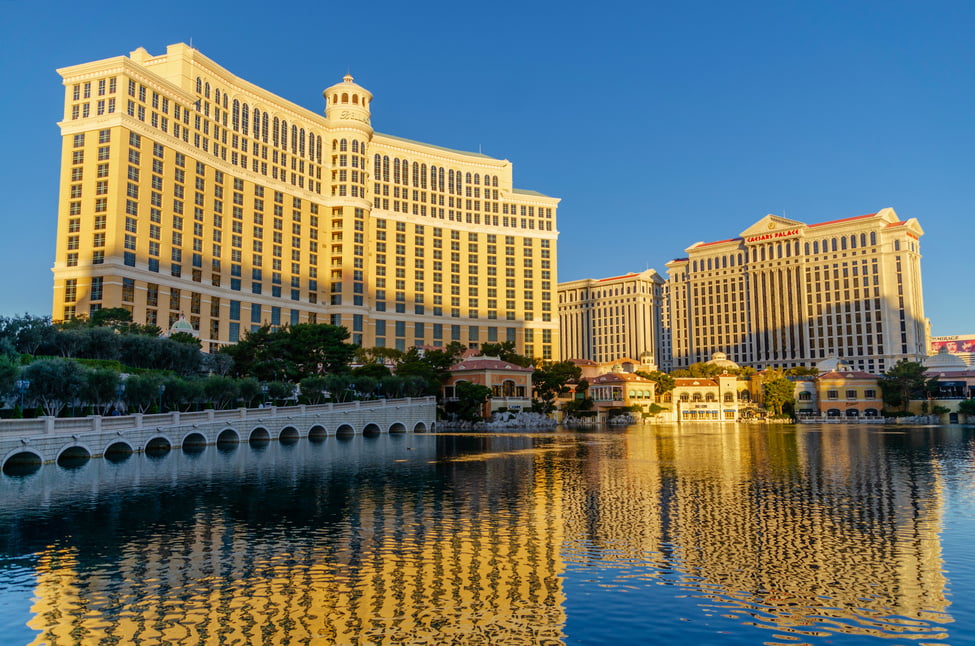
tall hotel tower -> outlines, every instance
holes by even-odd
[[[476,153],[457,151],[374,132],[370,121],[372,95],[349,77],[324,91],[324,116],[302,108],[237,77],[186,45],[176,44],[157,57],[140,48],[128,55],[60,69],[65,87],[59,218],[54,276],[53,319],[66,319],[112,306],[131,310],[134,320],[166,327],[185,315],[208,349],[235,342],[255,326],[319,322],[346,326],[355,344],[403,348],[459,341],[473,348],[484,342],[512,340],[521,354],[558,359],[558,317],[553,306],[556,281],[556,198],[512,187],[512,163]]]
[[[766,216],[733,239],[693,245],[686,250],[687,257],[669,262],[667,343],[674,369],[709,360],[714,352],[723,352],[740,365],[759,368],[809,366],[833,354],[858,370],[874,373],[884,371],[903,358],[917,362],[926,357],[927,335],[922,298],[919,239],[923,232],[916,219],[901,221],[891,208],[877,213],[809,225],[773,215]]]

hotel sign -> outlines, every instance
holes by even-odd
[[[764,234],[753,236],[746,238],[746,242],[750,243],[781,238],[794,236],[800,232],[799,228],[789,230],[772,232]]]

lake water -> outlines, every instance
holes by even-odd
[[[722,426],[702,424],[571,431],[400,435],[222,448],[155,456],[135,455],[117,464],[100,458],[73,470],[49,464],[29,476],[0,475],[0,644],[671,644],[975,644],[975,427]]]

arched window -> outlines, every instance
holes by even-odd
[[[472,178],[471,173],[467,172],[465,178],[465,183],[470,184],[472,183]]]
[[[443,191],[444,189],[444,184],[445,172],[443,168],[441,167],[438,172],[439,172],[438,180],[439,188],[438,190]]]
[[[840,238],[840,244],[841,250],[846,250],[847,248],[847,241],[845,236]]]
[[[400,167],[398,158],[393,158],[393,183],[400,184]]]
[[[867,246],[867,242],[866,235],[865,233],[861,233],[860,236],[860,246],[863,247]]]
[[[339,150],[342,152],[346,152],[348,149],[348,140],[344,138],[340,140],[339,145]]]
[[[473,184],[475,185],[479,185],[480,183],[480,179],[479,174],[475,173],[473,177]]]
[[[452,193],[454,190],[454,171],[450,170],[448,174],[448,192]]]
[[[298,154],[302,157],[304,157],[306,152],[305,143],[305,132],[303,128],[299,128],[299,134],[298,138],[299,146]]]
[[[262,115],[261,134],[261,138],[264,144],[268,143],[268,132],[269,120],[268,113],[264,112]]]
[[[438,190],[437,177],[437,167],[434,165],[430,165],[430,186],[431,190]]]
[[[420,187],[426,190],[427,186],[427,168],[426,164],[422,164],[420,168]]]
[[[870,245],[876,245],[876,233],[871,231],[870,236]]]
[[[219,89],[215,89],[214,92],[214,97],[215,103],[219,108],[219,106],[221,102],[221,94]]]
[[[713,402],[715,401],[715,397],[714,393],[710,392],[707,392],[705,396],[705,401],[709,402]]]
[[[223,99],[223,107],[225,110],[228,109],[228,95],[224,92]]]
[[[383,181],[388,182],[390,181],[389,163],[390,161],[388,156],[383,156]]]
[[[376,180],[380,180],[382,176],[382,157],[378,154],[374,154],[374,169],[373,173]]]
[[[854,250],[857,246],[857,236],[855,235],[851,235],[850,240],[850,248]]]
[[[288,146],[288,125],[286,121],[282,119],[280,126],[280,146],[282,150],[287,150]]]
[[[208,99],[210,98],[210,86],[209,82],[205,82],[204,87],[204,97]]]
[[[730,392],[725,392],[723,396],[723,401],[727,403],[733,402],[734,397],[733,393],[729,391]]]
[[[497,176],[493,176],[492,179],[492,185],[493,187],[497,187],[498,185],[498,180]]]
[[[272,142],[274,146],[278,146],[279,142],[279,120],[276,116],[273,120],[272,131]]]
[[[357,94],[353,94],[352,97],[352,102],[353,104],[358,105],[359,101],[358,100],[358,96]]]
[[[291,125],[291,147],[292,153],[299,153],[299,143],[298,130],[296,125]]]
[[[199,94],[202,92],[202,81],[201,77],[197,77],[196,80],[196,93]]]
[[[241,132],[245,135],[249,134],[248,133],[250,123],[249,118],[250,117],[248,104],[244,103],[242,106],[241,119]]]
[[[401,162],[401,183],[404,185],[408,185],[409,181],[409,162],[404,158]]]
[[[680,401],[685,402],[689,401],[689,397],[688,393],[684,392],[680,394]]]
[[[414,161],[412,164],[412,185],[415,187],[419,187],[419,163]]]
[[[316,162],[320,164],[322,160],[321,161],[322,149],[322,140],[320,136],[316,136]]]
[[[235,99],[232,105],[232,128],[236,131],[240,132],[240,106],[239,101]]]

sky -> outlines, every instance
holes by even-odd
[[[602,278],[652,268],[666,276],[665,264],[696,242],[733,238],[769,212],[810,224],[893,208],[902,219],[917,218],[926,233],[921,240],[925,309],[934,335],[975,334],[975,300],[969,292],[975,226],[970,222],[975,180],[975,2],[844,1],[723,1],[483,2],[364,3],[235,1],[124,3],[0,2],[0,73],[5,91],[0,106],[5,154],[1,156],[0,315],[51,314],[63,89],[56,68],[127,54],[140,46],[157,56],[171,43],[187,42],[236,75],[317,113],[324,111],[321,92],[348,72],[373,94],[372,123],[376,131],[512,161],[515,186],[559,197],[558,279]]]

